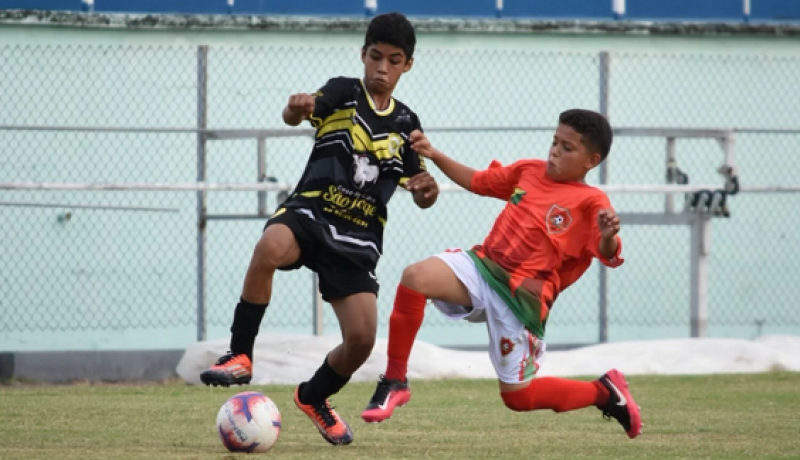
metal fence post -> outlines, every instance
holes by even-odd
[[[601,265],[599,269],[598,302],[598,341],[602,343],[608,342],[608,285],[607,270],[605,266]],[[609,116],[610,67],[610,56],[608,52],[599,52],[599,112],[607,117]],[[599,180],[600,184],[605,185],[608,180],[608,158],[599,165]]]
[[[257,161],[258,173],[257,182],[263,182],[267,180],[266,147],[266,137],[261,136],[257,138]],[[257,191],[258,201],[258,216],[267,216],[266,206],[267,204],[267,191]]]
[[[709,258],[711,239],[711,215],[706,213],[699,213],[696,219],[691,225],[691,243],[690,290],[691,295],[690,302],[690,330],[692,338],[702,338],[707,337],[708,319],[708,278]]]
[[[197,191],[197,325],[197,340],[202,341],[207,338],[206,323],[206,231],[206,191]],[[204,131],[207,126],[207,68],[208,46],[198,46],[197,55],[197,128]],[[197,133],[197,182],[206,182],[206,133],[202,131]]]
[[[676,138],[668,136],[666,146],[666,169],[667,173],[666,182],[667,185],[676,184]],[[675,212],[674,202],[675,202],[675,193],[667,193],[665,200],[665,213],[671,214]]]

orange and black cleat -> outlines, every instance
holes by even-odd
[[[200,374],[200,379],[205,385],[222,386],[227,387],[233,385],[238,385],[249,384],[252,378],[252,364],[250,358],[245,354],[234,354],[230,352],[223,356],[213,365],[207,370]]]
[[[333,445],[337,446],[350,444],[353,440],[353,434],[349,425],[343,421],[332,407],[327,399],[319,403],[307,404],[303,404],[299,398],[299,386],[295,392],[294,401],[298,408],[310,418],[326,441]]]

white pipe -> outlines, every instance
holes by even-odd
[[[125,206],[103,205],[78,204],[62,203],[17,202],[4,201],[0,201],[0,207],[4,206],[32,208],[56,208],[79,209],[108,210],[135,211],[162,212],[171,212],[176,213],[181,210],[178,208],[149,207],[139,206]]]
[[[227,183],[193,182],[184,183],[174,182],[42,182],[21,181],[19,182],[0,182],[0,190],[53,190],[86,191],[123,191],[127,190],[154,191],[289,191],[294,189],[295,184],[285,183]],[[621,184],[619,185],[600,185],[596,187],[608,193],[645,194],[690,193],[706,190],[715,191],[724,189],[722,184],[678,185]],[[800,184],[788,184],[786,185],[745,186],[740,188],[741,193],[800,193]],[[464,190],[457,185],[444,183],[439,186],[440,191],[451,192]]]
[[[625,15],[625,11],[626,7],[625,0],[613,0],[613,11],[615,15],[615,16],[620,17]]]

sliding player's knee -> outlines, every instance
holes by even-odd
[[[437,257],[432,257],[422,261],[406,267],[401,278],[401,285],[423,295],[427,298],[440,300],[455,304],[467,306],[471,305],[472,300],[468,290],[455,274],[452,268],[444,261]]]
[[[402,274],[400,284],[412,290],[420,293],[424,295],[428,294],[429,283],[430,275],[424,262],[418,262],[405,268]]]
[[[527,403],[528,395],[525,394],[525,390],[518,390],[514,391],[501,391],[501,397],[506,407],[510,410],[520,412],[529,410],[529,404]]]

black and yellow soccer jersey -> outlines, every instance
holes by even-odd
[[[408,146],[409,133],[421,127],[418,116],[401,102],[393,99],[386,110],[378,111],[360,79],[339,77],[331,79],[316,93],[315,108],[309,120],[316,129],[315,142],[304,172],[295,189],[282,206],[297,210],[322,226],[324,235],[330,247],[366,269],[374,269],[382,252],[383,233],[387,218],[387,205],[397,188],[412,176],[425,170],[424,160]]]

